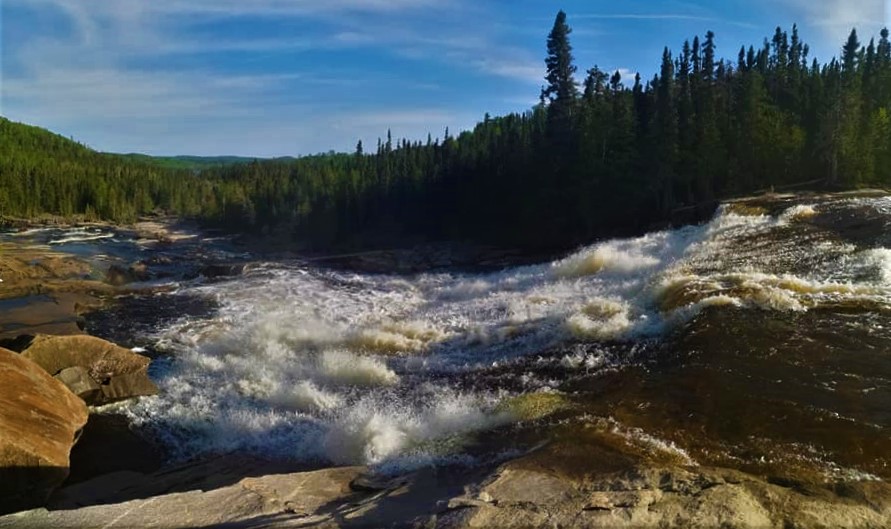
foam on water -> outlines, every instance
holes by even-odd
[[[341,464],[368,463],[394,468],[457,457],[474,433],[519,421],[498,405],[518,392],[499,387],[459,391],[450,385],[452,378],[513,365],[550,347],[575,342],[629,341],[656,337],[704,310],[747,309],[798,311],[850,300],[887,304],[891,296],[891,251],[881,248],[862,251],[830,240],[820,241],[831,260],[801,276],[783,267],[813,252],[813,246],[769,239],[772,229],[802,229],[801,220],[818,213],[812,206],[795,206],[775,217],[764,214],[739,214],[724,206],[708,224],[594,244],[558,261],[483,274],[433,273],[402,277],[319,270],[295,263],[259,265],[234,281],[189,287],[194,293],[212,298],[221,306],[213,319],[183,319],[153,336],[157,347],[172,354],[157,374],[161,395],[144,399],[127,409],[133,420],[156,429],[184,457],[233,449]],[[623,359],[590,349],[555,358],[560,367],[571,369],[601,369]],[[654,446],[659,443],[642,432],[625,432]],[[660,447],[684,459],[686,455],[675,446]],[[532,389],[556,385],[546,381],[529,385]]]
[[[48,241],[47,244],[51,246],[75,243],[81,243],[113,238],[116,235],[113,233],[109,233],[94,229],[80,228],[65,231],[63,236]]]
[[[805,204],[801,204],[789,208],[780,215],[779,220],[783,222],[787,222],[809,218],[814,216],[818,213],[814,206]]]

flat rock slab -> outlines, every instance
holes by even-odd
[[[891,520],[891,486],[881,482],[849,483],[844,495],[825,487],[821,494],[805,494],[734,470],[703,467],[643,467],[576,480],[547,469],[533,469],[510,461],[497,468],[479,469],[428,468],[392,479],[368,479],[364,467],[347,467],[234,479],[210,486],[204,479],[209,469],[249,471],[244,461],[221,459],[190,468],[147,475],[131,472],[112,474],[69,488],[69,506],[88,499],[91,506],[76,508],[51,505],[51,511],[41,509],[0,517],[0,528],[11,527],[156,527],[434,527],[438,528],[563,527],[661,527],[790,528],[830,527],[871,528],[888,527]],[[93,502],[112,488],[158,490],[193,478],[197,480],[184,489],[102,505]]]
[[[49,511],[41,509],[0,517],[0,527],[33,528],[53,527],[62,528],[103,527],[108,528],[135,528],[148,527],[159,528],[204,527],[224,525],[230,527],[304,526],[330,523],[337,518],[334,506],[352,494],[348,484],[364,469],[360,467],[344,467],[317,471],[249,478],[245,478],[231,485],[208,491],[195,490],[136,500],[110,505],[98,505],[72,510]],[[132,479],[139,481],[140,475],[134,473]],[[118,478],[126,481],[126,476],[122,475]]]
[[[41,367],[11,351],[0,349],[0,514],[43,504],[50,492],[66,478],[69,472],[69,455],[77,433],[87,421],[88,413],[84,402],[69,391],[66,386],[46,373]]]
[[[85,392],[87,404],[94,405],[109,403],[134,397],[156,394],[158,390],[148,377],[147,372],[150,359],[107,341],[91,336],[54,336],[38,335],[22,355],[42,367],[46,372],[55,376],[68,369],[78,367],[85,369],[91,378],[99,387],[99,393]],[[81,392],[83,384],[71,376],[76,383],[73,388],[75,392]]]
[[[882,482],[855,482],[846,485],[851,491],[842,496],[828,486],[820,494],[804,494],[791,488],[774,485],[754,476],[730,469],[703,467],[642,467],[583,480],[575,480],[544,469],[517,468],[515,461],[504,465],[480,488],[475,501],[453,502],[454,506],[464,506],[440,518],[438,527],[604,527],[653,528],[670,527],[785,528],[836,527],[859,528],[888,527],[891,523],[891,486]]]

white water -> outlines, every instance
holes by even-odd
[[[75,243],[81,243],[113,238],[116,234],[104,232],[98,229],[86,228],[77,228],[66,231],[64,236],[60,238],[49,240],[47,244],[51,246]],[[29,235],[40,230],[30,230]]]
[[[799,275],[784,271],[786,264],[814,251],[808,244],[771,246],[768,251],[748,241],[820,214],[814,206],[796,206],[777,216],[741,216],[722,209],[709,224],[595,244],[556,262],[473,275],[441,273],[404,277],[324,271],[297,265],[265,264],[234,281],[191,287],[192,292],[217,300],[220,313],[208,320],[183,319],[155,335],[158,347],[173,353],[156,375],[162,394],[140,401],[126,410],[135,421],[156,428],[183,457],[235,450],[341,464],[367,463],[395,469],[462,457],[462,449],[475,433],[515,423],[519,418],[501,403],[516,393],[495,386],[471,390],[458,388],[453,381],[513,366],[549,348],[573,342],[626,341],[655,338],[708,307],[736,306],[762,310],[806,310],[824,304],[867,301],[887,305],[891,299],[891,251],[881,248],[859,251],[854,246],[823,240],[819,251],[832,259]],[[607,354],[591,351],[554,355],[553,363],[570,370],[604,369],[621,360]],[[514,373],[525,392],[553,391],[560,383],[523,370]]]

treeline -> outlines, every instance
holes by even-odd
[[[548,38],[547,81],[540,105],[527,113],[485,119],[471,131],[424,142],[381,140],[370,155],[360,143],[354,155],[303,159],[291,164],[263,163],[207,172],[245,191],[243,204],[229,204],[224,223],[254,226],[261,231],[286,224],[300,240],[324,247],[336,243],[378,243],[380,239],[464,239],[524,247],[561,247],[605,236],[639,231],[669,218],[679,210],[707,214],[718,199],[770,188],[810,182],[811,187],[842,188],[891,184],[891,47],[887,30],[863,47],[854,31],[843,47],[841,58],[822,64],[811,57],[795,26],[788,33],[780,28],[761,47],[742,47],[733,61],[718,58],[716,37],[712,32],[684,43],[677,54],[665,48],[659,73],[646,82],[638,76],[631,87],[625,86],[619,73],[608,74],[593,66],[578,86],[565,15],[561,11]]]
[[[818,181],[814,186],[841,188],[891,184],[891,47],[887,30],[864,46],[853,31],[839,58],[819,64],[794,27],[789,33],[779,28],[761,47],[742,47],[734,60],[719,59],[713,32],[684,43],[678,52],[664,51],[660,72],[648,81],[637,77],[629,88],[618,72],[610,74],[592,66],[578,85],[565,13],[559,12],[547,41],[546,82],[539,105],[525,113],[485,119],[472,130],[425,141],[382,139],[371,153],[359,142],[355,153],[315,156],[208,168],[196,174],[161,170],[145,164],[122,165],[80,147],[22,150],[32,157],[11,168],[4,144],[0,166],[0,213],[11,203],[21,211],[81,212],[88,208],[104,217],[117,218],[159,208],[200,217],[210,224],[251,233],[287,233],[302,247],[381,246],[424,240],[464,240],[538,249],[563,247],[600,237],[640,231],[681,211],[706,214],[717,200],[762,189]],[[57,182],[55,200],[29,194],[45,182]],[[3,195],[7,182],[17,182],[19,192]]]

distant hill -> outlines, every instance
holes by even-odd
[[[40,127],[14,122],[0,116],[0,217],[19,218],[32,218],[43,215],[69,217],[84,216],[89,219],[102,219],[118,221],[131,221],[141,214],[161,210],[183,214],[195,214],[206,209],[211,186],[207,181],[183,177],[187,172],[166,167],[149,158],[137,158],[97,152],[80,143]]]
[[[254,161],[264,161],[268,160],[283,161],[291,161],[296,158],[290,157],[263,158],[236,156],[191,156],[187,155],[177,156],[152,156],[139,153],[115,154],[134,161],[152,164],[160,167],[172,169],[200,170],[226,166],[250,163]]]

